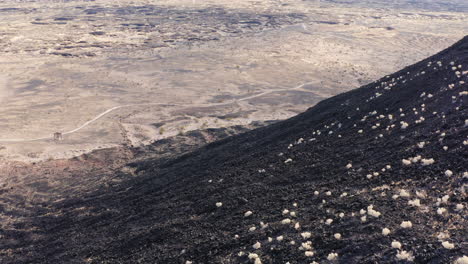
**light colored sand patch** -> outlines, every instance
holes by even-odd
[[[8,85],[9,81],[7,77],[5,76],[0,75],[0,102],[4,101],[7,98],[11,95],[11,90],[8,89]]]

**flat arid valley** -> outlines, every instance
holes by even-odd
[[[0,263],[165,263],[198,264],[221,263],[445,263],[468,264],[467,188],[468,184],[468,0],[39,0],[0,0]]]
[[[423,5],[398,4],[386,6],[385,2],[370,4],[340,4],[333,1],[170,1],[27,1],[1,1],[0,6],[1,57],[0,66],[0,158],[31,161],[74,156],[95,149],[127,144],[137,146],[192,130],[248,124],[257,121],[285,119],[305,110],[321,100],[367,83],[426,57],[449,46],[462,37],[468,28],[467,5],[461,1],[457,4],[441,6],[434,4],[434,11]],[[63,133],[63,140],[55,143],[52,135],[57,132]]]

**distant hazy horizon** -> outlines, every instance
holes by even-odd
[[[310,1],[314,1],[322,3],[338,4],[343,5],[354,5],[366,7],[376,8],[380,7],[382,8],[395,9],[417,9],[435,11],[467,12],[468,12],[468,0],[308,0]]]

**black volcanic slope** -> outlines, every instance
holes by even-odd
[[[327,99],[304,113],[285,121],[210,144],[190,154],[163,160],[151,160],[130,164],[138,170],[138,175],[121,184],[78,197],[56,202],[47,210],[37,210],[37,215],[24,220],[22,227],[31,231],[22,244],[10,246],[10,253],[0,245],[1,263],[307,263],[407,263],[464,263],[462,257],[468,254],[467,234],[468,130],[467,88],[468,76],[468,36],[453,46],[428,59],[358,89]],[[389,229],[388,235],[381,232],[385,228]]]

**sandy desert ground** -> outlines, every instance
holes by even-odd
[[[95,149],[125,145],[139,146],[167,137],[197,129],[247,124],[256,121],[285,119],[305,110],[324,98],[355,88],[424,58],[453,44],[468,32],[468,5],[462,1],[453,1],[450,6],[441,1],[433,1],[431,5],[412,5],[400,0],[387,5],[382,1],[369,1],[352,4],[335,1],[250,1],[202,0],[126,1],[95,0],[58,2],[46,1],[0,1],[0,160],[15,160],[32,161],[75,156]],[[51,136],[56,132],[63,133],[63,141],[54,141]]]

